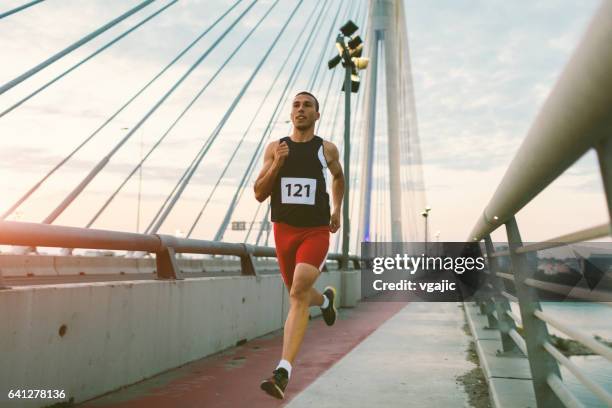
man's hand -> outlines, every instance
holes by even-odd
[[[255,183],[254,188],[255,197],[259,202],[263,202],[268,197],[269,197],[274,187],[274,183],[289,153],[289,148],[286,142],[279,143],[275,142],[271,142],[266,148],[264,156],[264,161],[262,169]]]
[[[289,153],[289,148],[286,142],[282,141],[284,142],[279,143],[278,145],[274,151],[274,165],[279,167],[283,165]]]
[[[331,233],[335,233],[340,228],[341,224],[340,220],[341,218],[340,213],[339,211],[335,211],[331,214],[330,225],[330,231]]]

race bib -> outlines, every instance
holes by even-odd
[[[316,179],[306,178],[301,178],[281,177],[281,192],[282,190],[281,201],[284,204],[298,204],[315,205]]]

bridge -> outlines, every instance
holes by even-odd
[[[520,135],[504,146],[515,153],[481,203],[449,197],[428,207],[443,181],[427,175],[429,167],[423,156],[428,144],[417,121],[418,60],[409,42],[411,3],[398,0],[318,1],[243,0],[207,2],[168,0],[68,4],[40,0],[5,4],[0,11],[0,29],[8,57],[0,73],[0,135],[3,161],[0,236],[0,407],[82,406],[87,407],[358,406],[591,407],[612,406],[611,272],[608,268],[612,188],[612,2],[605,0],[584,12],[584,31]],[[342,229],[332,237],[329,256],[316,287],[334,284],[339,290],[340,319],[331,330],[322,323],[319,308],[312,308],[309,327],[285,401],[272,400],[257,388],[279,358],[289,297],[280,279],[271,230],[269,201],[257,203],[250,194],[266,144],[291,132],[288,110],[293,96],[306,89],[319,97],[322,115],[315,132],[338,146],[346,177]],[[454,302],[374,296],[366,278],[372,271],[367,249],[390,251],[382,243],[414,243],[430,256],[445,250],[444,240],[480,250],[487,266],[476,290]],[[458,130],[456,140],[438,138],[435,145],[453,161],[482,160],[485,167],[497,158],[486,140],[469,139]],[[596,178],[602,190],[540,202],[571,171]],[[547,280],[544,272],[566,267],[577,276],[571,284]],[[573,216],[558,217],[560,202],[576,200],[584,207]],[[556,250],[574,253],[570,267],[551,255]],[[464,184],[483,185],[491,178],[485,172]],[[456,69],[441,74],[470,80]],[[495,104],[494,98],[460,103]],[[491,76],[502,82],[503,72]]]

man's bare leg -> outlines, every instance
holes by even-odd
[[[311,265],[299,262],[296,266],[290,291],[290,309],[285,323],[284,332],[282,359],[288,361],[292,365],[302,343],[306,329],[308,324],[309,316],[308,308],[312,305],[321,305],[323,302],[323,296],[312,287],[320,273],[319,269]]]
[[[318,306],[321,307],[324,302],[324,298],[322,294],[317,289],[313,287],[310,291],[310,298],[309,307]],[[291,288],[290,286],[288,287],[287,288],[290,293]]]
[[[311,288],[310,293],[310,301],[309,306],[319,306],[319,307],[324,303],[324,299],[322,294],[316,289],[315,288]]]
[[[293,363],[300,348],[308,325],[310,305],[322,307],[325,303],[325,309],[321,308],[326,324],[333,325],[336,317],[336,310],[334,306],[335,292],[334,287],[328,287],[323,295],[312,287],[321,272],[315,267],[305,263],[300,263],[295,267],[292,285],[287,286],[290,296],[290,309],[285,323],[284,332],[282,358],[273,376],[263,381],[260,388],[270,395],[280,399],[284,398],[284,391],[290,377]]]

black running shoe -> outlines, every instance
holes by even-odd
[[[284,391],[288,383],[288,373],[286,369],[282,368],[278,368],[273,371],[273,376],[261,382],[260,388],[270,395],[278,399],[284,399]]]
[[[336,321],[337,311],[335,306],[336,288],[329,286],[325,288],[323,293],[329,300],[329,305],[326,309],[321,308],[323,317],[325,322],[328,326],[332,326]]]

